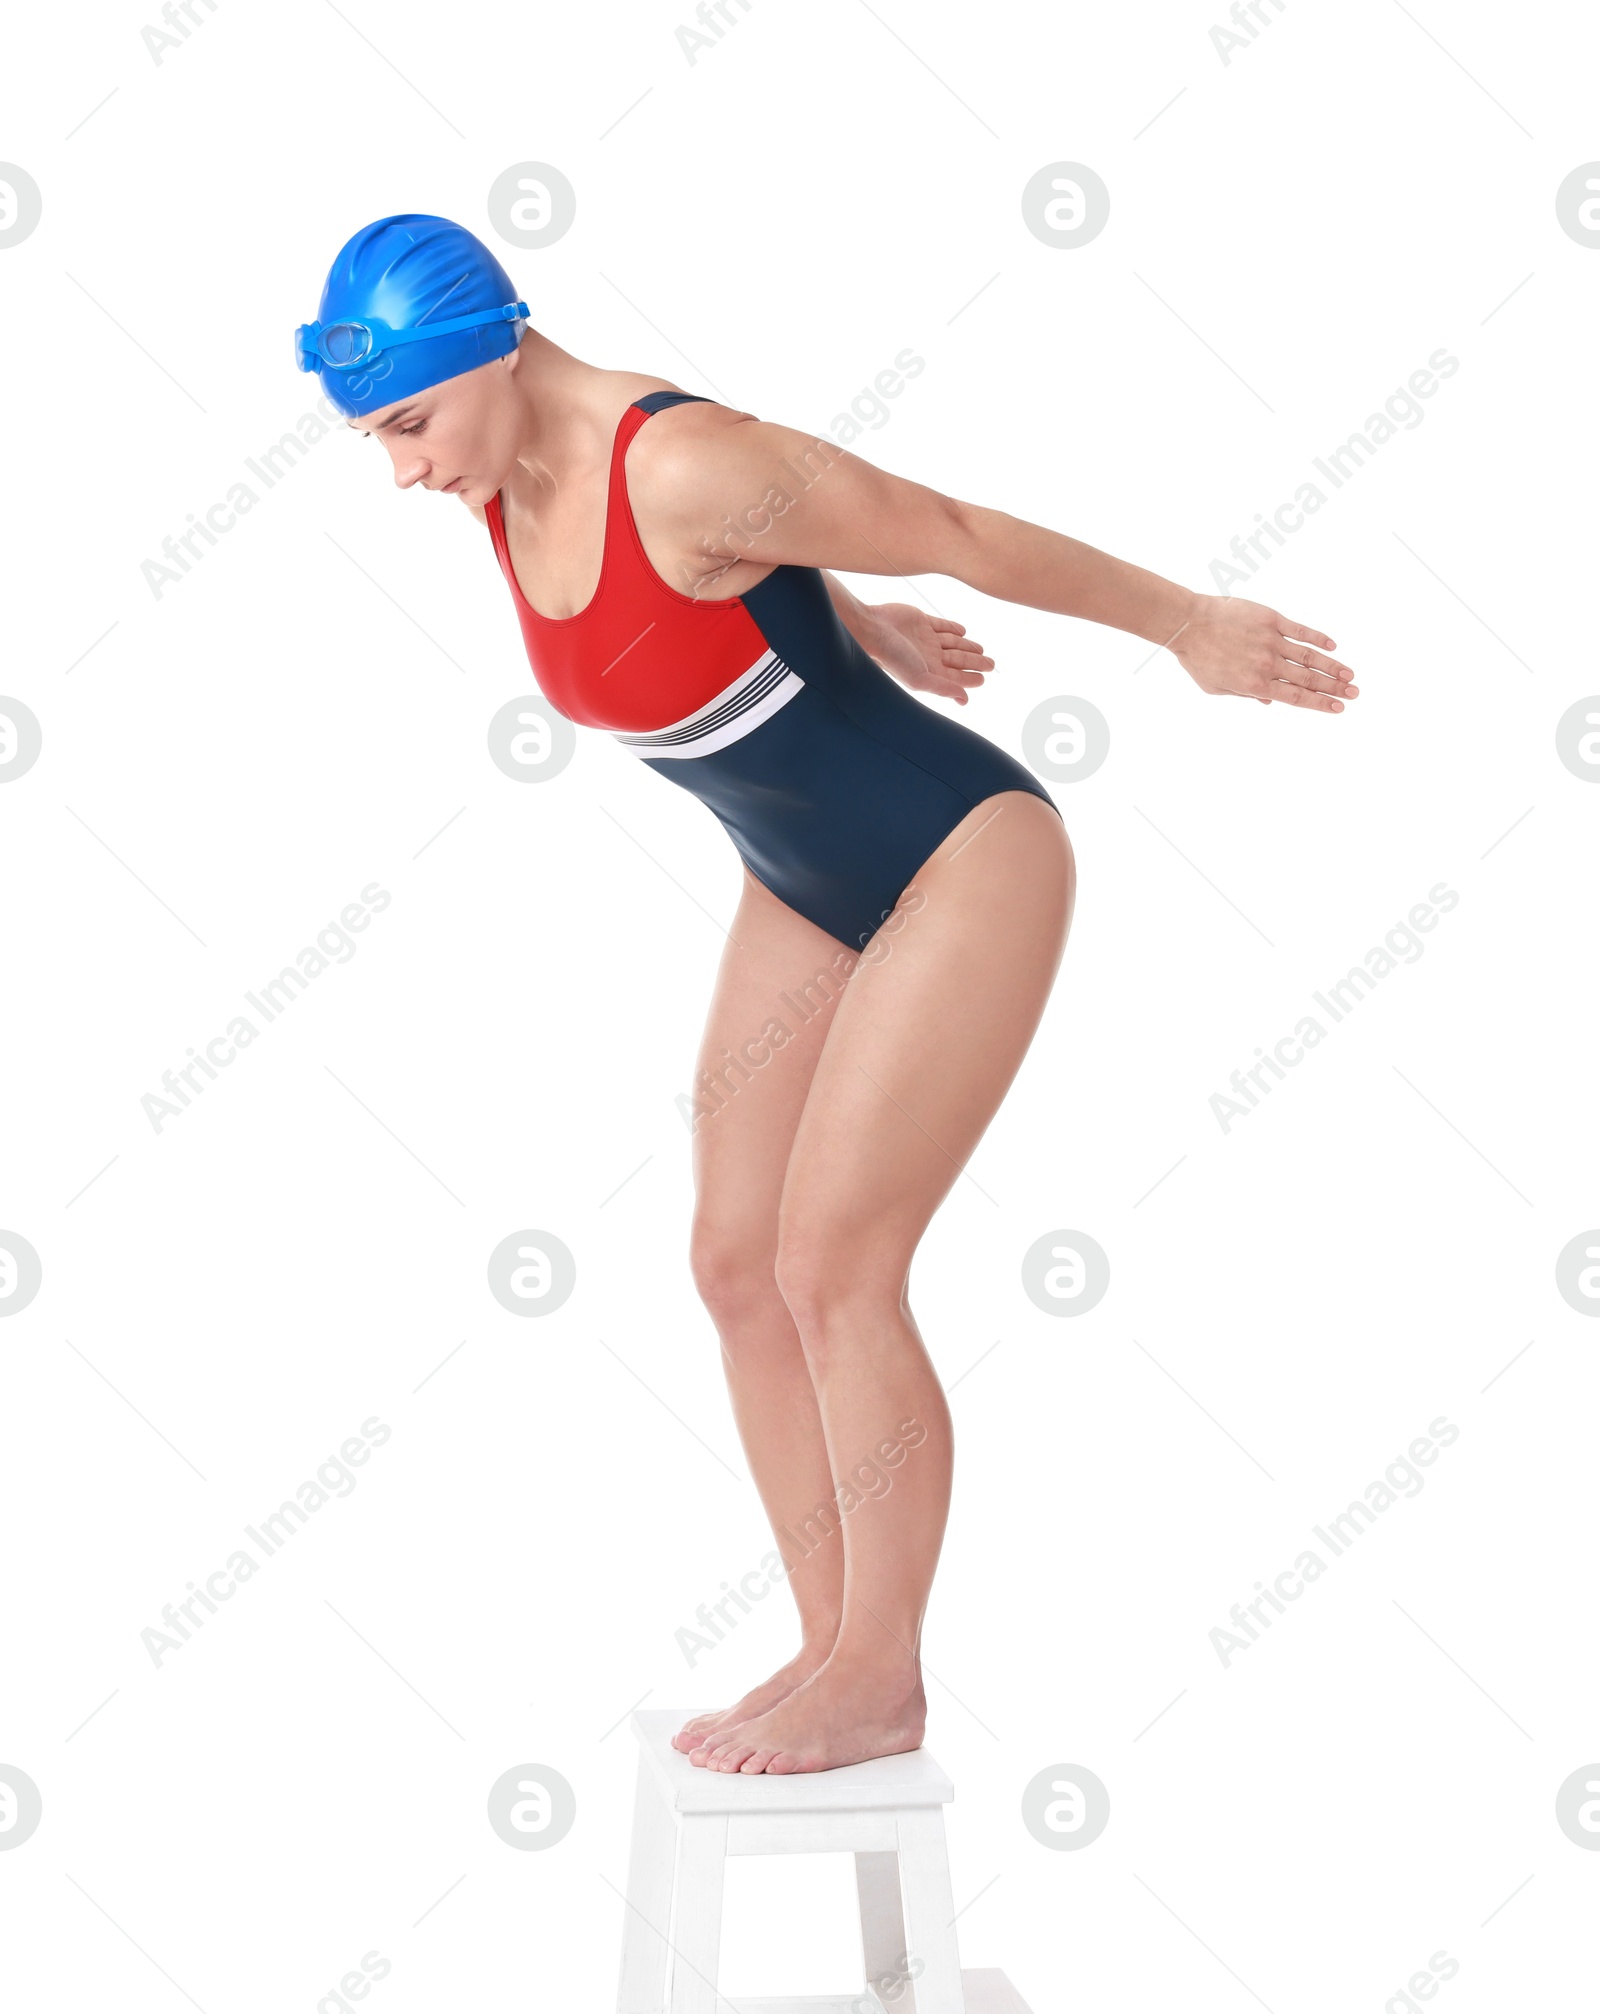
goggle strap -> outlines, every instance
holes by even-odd
[[[456,332],[505,320],[512,320],[529,315],[526,303],[516,302],[492,311],[484,311],[440,322],[391,331],[379,348],[387,348],[401,343],[428,339],[442,334]]]

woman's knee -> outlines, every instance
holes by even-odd
[[[909,1261],[892,1240],[865,1235],[860,1225],[798,1221],[785,1221],[780,1228],[774,1265],[776,1284],[809,1354],[816,1358],[839,1335],[857,1331],[863,1319],[898,1307],[903,1299]]]
[[[779,1297],[775,1276],[775,1233],[771,1230],[702,1214],[695,1217],[690,1240],[690,1266],[697,1293],[716,1322],[731,1324],[769,1310]]]

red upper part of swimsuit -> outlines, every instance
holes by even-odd
[[[627,446],[650,413],[631,403],[618,425],[612,450],[601,572],[590,604],[570,618],[554,619],[541,615],[524,597],[511,560],[498,493],[485,508],[497,558],[512,590],[530,662],[542,693],[558,711],[577,724],[624,733],[649,733],[685,719],[724,691],[767,654],[767,640],[740,597],[701,601],[672,589],[658,574],[645,553],[627,495],[625,461]]]

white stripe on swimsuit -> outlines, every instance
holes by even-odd
[[[740,739],[778,711],[804,688],[804,682],[769,648],[758,661],[711,700],[684,719],[649,734],[616,734],[614,738],[641,758],[661,759],[705,756]]]

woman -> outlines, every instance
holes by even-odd
[[[1019,761],[904,692],[893,681],[964,704],[993,663],[959,625],[898,602],[866,607],[822,568],[895,576],[942,572],[995,597],[1118,627],[1171,650],[1202,689],[1335,713],[1357,692],[1329,637],[1254,603],[1196,594],[1057,533],[883,473],[830,443],[680,391],[656,376],[589,366],[527,325],[528,310],[487,247],[447,219],[407,214],[370,224],[341,250],[296,354],[353,426],[385,445],[399,485],[456,495],[490,532],[543,694],[567,717],[602,729],[716,811],[744,860],[744,881],[698,1059],[692,1274],[720,1335],[737,1425],[798,1605],[802,1645],[791,1662],[729,1709],[691,1719],[675,1742],[699,1767],[749,1773],[821,1770],[918,1747],[926,1714],[917,1647],[951,1494],[950,1415],[905,1297],[910,1264],[924,1229],[995,1113],[1031,1042],[1061,958],[1074,900],[1074,858],[1054,800]]]

